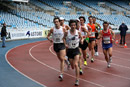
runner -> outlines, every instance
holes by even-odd
[[[96,19],[97,18],[93,17],[93,24],[94,22],[96,29],[99,31],[97,32],[95,32],[95,38],[97,39],[99,33],[98,32],[100,32],[101,28],[100,23],[99,25],[96,21]],[[94,50],[95,50],[95,56],[98,56],[99,55],[98,50],[98,44],[96,39]]]
[[[64,24],[64,20],[66,20],[62,17],[60,17],[60,25],[67,30],[71,29],[70,28],[69,26]],[[67,68],[69,71],[70,67],[70,64],[67,56],[65,56],[66,59],[65,60],[66,66],[67,64]],[[66,49],[66,54],[67,52],[67,47]]]
[[[67,49],[68,47],[67,54],[67,55],[69,59],[72,69],[76,68],[75,69],[76,76],[76,80],[75,85],[78,86],[79,84],[79,65],[78,67],[79,57],[80,52],[79,49],[79,42],[80,40],[82,44],[83,42],[83,40],[81,34],[77,29],[76,31],[77,21],[75,20],[70,20],[69,22],[69,26],[72,28],[66,32],[63,39],[64,39],[64,42]],[[66,42],[67,39],[68,42]]]
[[[57,17],[56,16],[53,20],[53,21],[55,25],[53,28],[52,27],[47,37],[47,39],[51,42],[53,42],[53,46],[54,50],[55,51],[57,56],[60,61],[60,74],[59,77],[61,82],[63,79],[64,66],[65,54],[66,56],[65,46],[63,42],[63,38],[65,30],[65,29],[60,26],[60,19]],[[52,36],[53,40],[50,39],[50,35],[52,34]]]
[[[87,29],[87,25],[85,23],[86,20],[84,16],[80,16],[79,18],[80,22],[79,32],[80,30],[82,37],[83,35],[84,40],[83,44],[79,43],[79,47],[80,47],[81,54],[83,54],[84,62],[85,67],[87,64],[87,60],[86,59],[87,55],[86,57],[87,53],[86,50],[88,46],[88,42],[86,41]],[[82,72],[82,69],[79,70]],[[80,56],[81,58],[81,55]],[[82,73],[81,72],[81,74],[82,74]]]
[[[71,29],[70,28],[69,26],[64,24],[64,20],[66,20],[62,17],[60,17],[60,25],[67,30]]]
[[[80,51],[79,62],[80,74],[81,76],[83,74],[82,65],[82,61],[81,54],[82,52],[80,48]],[[77,28],[75,29],[79,30],[80,28],[80,20],[78,19],[76,19],[77,23]]]
[[[110,29],[108,25],[110,25],[106,22],[104,22],[103,25],[103,29],[100,33],[98,37],[98,39],[102,38],[102,46],[104,55],[107,62],[107,67],[110,68],[110,64],[112,61],[112,42],[114,42],[115,36],[114,31],[113,33],[112,29]],[[109,54],[109,58],[108,56]]]
[[[96,30],[95,24],[93,24],[93,19],[92,18],[94,17],[90,16],[89,16],[88,20],[89,18],[89,22],[87,26],[88,26],[88,32],[90,33],[89,36],[89,49],[91,52],[91,62],[94,62],[94,53],[95,39],[95,32],[99,32]]]

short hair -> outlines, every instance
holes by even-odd
[[[91,17],[96,19],[96,17],[95,16]]]
[[[55,16],[53,20],[53,22],[57,19],[58,19],[60,23],[60,18],[57,16]]]
[[[83,18],[85,24],[86,20],[84,16],[80,16],[79,19]]]
[[[103,25],[105,24],[109,24],[106,20],[105,22],[104,20]]]
[[[77,27],[77,20],[71,19],[69,22],[69,26],[73,23],[75,23]]]
[[[93,18],[93,16],[89,16],[88,19]]]

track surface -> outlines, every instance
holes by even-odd
[[[74,70],[70,69],[71,70],[67,70],[65,65],[65,68],[64,79],[61,83],[58,79],[59,71],[59,61],[55,55],[55,53],[53,50],[52,45],[50,42],[46,41],[41,41],[39,42],[31,43],[23,45],[20,46],[12,49],[7,53],[6,58],[8,63],[19,72],[32,79],[36,81],[38,84],[49,87],[73,87],[74,85],[75,79],[75,75]],[[93,63],[90,62],[90,59],[88,59],[88,66],[83,66],[84,75],[80,76],[80,86],[78,87],[130,87],[130,43],[130,35],[127,35],[127,44],[128,48],[124,48],[119,45],[114,45],[113,50],[113,60],[111,64],[111,68],[107,68],[107,64],[104,58],[104,54],[103,56],[101,45],[99,41],[99,54],[101,54],[97,57],[95,57],[95,62]],[[117,39],[119,38],[117,35]]]

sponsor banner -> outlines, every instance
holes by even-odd
[[[11,39],[21,39],[32,38],[36,38],[43,37],[43,31],[41,30],[27,30],[29,31],[26,30],[24,31],[14,31],[10,32],[10,35]]]
[[[6,33],[8,33],[6,39],[7,40],[13,40],[22,39],[35,38],[46,37],[47,35],[46,36],[47,32],[47,31],[42,32],[44,31],[42,30],[19,30],[21,31],[17,30],[12,30],[11,32],[11,30]],[[1,38],[1,34],[0,37]],[[0,39],[0,40],[1,40],[2,39]]]

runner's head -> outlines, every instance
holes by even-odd
[[[55,17],[53,20],[53,22],[55,25],[56,26],[60,26],[60,21],[59,17]]]
[[[109,23],[108,22],[104,22],[103,25],[103,29],[106,30],[108,29]]]
[[[60,17],[60,25],[62,26],[64,23],[64,18],[62,17]]]
[[[89,23],[93,23],[93,17],[91,16],[88,17]]]
[[[93,21],[94,25],[96,22],[96,18],[97,17],[93,16]]]
[[[76,29],[77,27],[77,21],[75,20],[70,20],[69,23],[69,27],[70,25],[71,29]]]
[[[80,20],[78,19],[76,19],[77,23],[77,28],[75,29],[79,29],[80,25]]]
[[[84,16],[80,16],[79,18],[81,26],[82,25],[86,22],[86,20]]]

